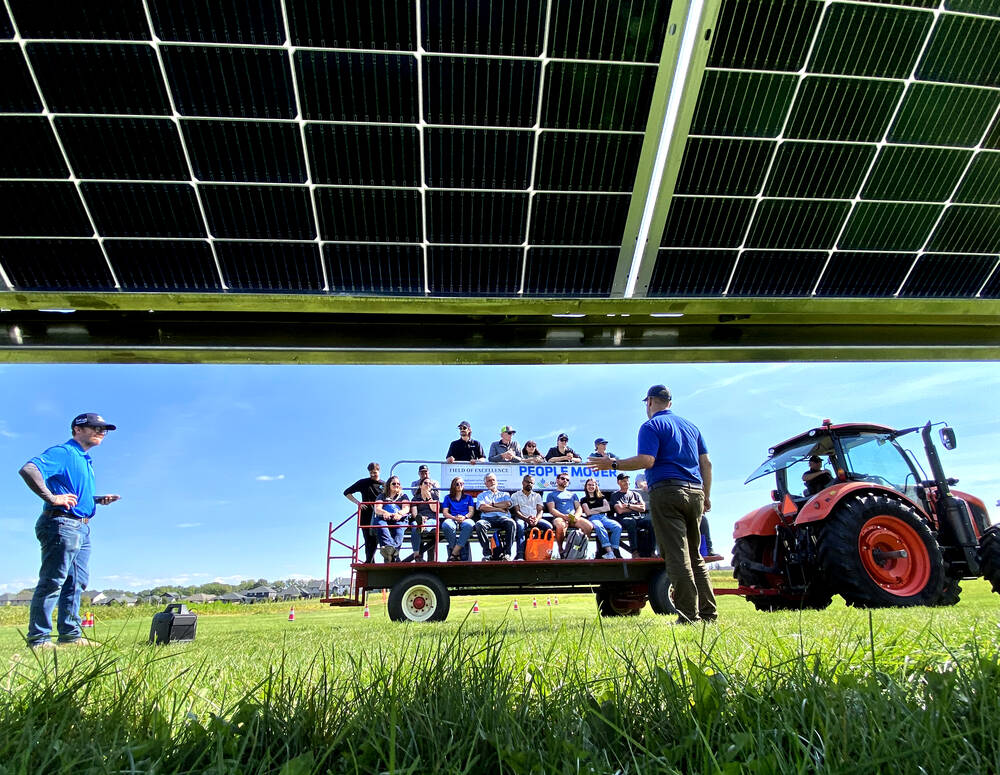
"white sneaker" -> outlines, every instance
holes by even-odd
[[[44,640],[40,641],[29,643],[29,648],[34,651],[40,651],[56,649],[54,645],[51,640]]]
[[[380,552],[385,562],[391,562],[395,554],[395,547],[385,546],[380,548]]]

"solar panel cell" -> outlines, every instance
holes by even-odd
[[[114,289],[114,282],[97,240],[2,239],[0,243],[0,262],[15,289],[29,291],[105,291]]]
[[[414,50],[416,46],[414,0],[329,0],[323,3],[312,0],[285,0],[292,43],[297,46],[337,48],[358,48],[384,50]]]
[[[272,242],[241,242],[219,241],[214,244],[227,288],[236,291],[261,292],[318,292],[323,290],[323,281],[320,250],[317,243]]]
[[[746,246],[755,248],[822,249],[831,249],[850,207],[849,202],[812,200],[803,201],[772,199],[765,199],[760,204],[746,240]]]
[[[312,169],[313,182],[340,185],[420,186],[421,180],[418,131],[415,127],[357,125],[336,125],[308,123],[306,127],[306,141]]]
[[[420,295],[424,294],[423,273],[423,251],[419,246],[355,245],[339,245],[325,244],[323,248],[330,291],[337,293],[365,294]]]
[[[934,145],[975,146],[981,139],[1000,102],[1000,92],[979,88],[923,83],[913,83],[908,88],[897,118],[888,136],[889,141],[901,143],[920,143]]]
[[[629,131],[645,131],[657,69],[635,65],[550,62],[547,66],[542,126],[556,128],[575,128]],[[530,123],[535,122],[532,114]]]
[[[189,184],[155,184],[112,182],[87,182],[81,186],[100,235],[119,237],[205,237],[204,224],[199,211],[194,190]]]
[[[661,244],[664,247],[703,247],[708,248],[739,247],[754,209],[755,200],[751,198],[695,198],[676,196],[672,201]]]
[[[827,259],[827,253],[770,251],[745,251],[736,266],[728,292],[729,296],[809,296]]]
[[[0,110],[7,112],[40,112],[43,107],[19,45],[15,43],[0,43],[0,70],[3,74],[4,88],[0,90]]]
[[[569,245],[612,246],[621,245],[630,201],[629,195],[597,194],[538,194],[534,196],[529,243],[540,245]]]
[[[50,110],[54,112],[162,115],[171,113],[153,47],[145,44],[55,43],[28,43],[28,55]]]
[[[926,254],[920,257],[900,292],[901,297],[971,297],[975,295],[986,280],[996,263],[996,256],[974,256]]]
[[[189,46],[163,45],[161,49],[178,113],[188,116],[223,116],[291,119],[297,115],[287,55],[282,50],[243,47]]]
[[[154,28],[160,40],[172,41],[213,42],[237,44],[282,45],[285,39],[280,0],[181,0],[147,0]]]
[[[819,140],[880,141],[904,89],[901,82],[810,76],[805,79],[792,111],[786,133],[788,137]]]
[[[863,192],[864,198],[894,200],[943,202],[952,194],[971,155],[971,151],[951,149],[886,145],[881,151]]]
[[[208,242],[199,240],[180,241],[148,240],[107,240],[104,245],[123,290],[140,292],[149,291],[217,291],[221,289],[218,272]]]
[[[471,247],[433,246],[428,251],[428,281],[430,294],[441,296],[514,296],[520,289],[524,252],[521,248]]]
[[[430,129],[425,132],[425,149],[427,184],[433,187],[526,189],[529,185],[534,138],[532,131],[502,131],[467,129]]]
[[[942,205],[933,204],[872,202],[860,202],[854,210],[837,246],[843,250],[915,251],[922,247],[942,210]]]
[[[149,38],[149,27],[140,0],[120,0],[114,3],[94,2],[61,2],[57,0],[10,0],[10,6],[22,38],[50,38],[124,40],[144,40]]]
[[[979,206],[955,205],[947,208],[931,239],[927,249],[934,252],[1000,253],[1000,208]]]
[[[833,253],[816,289],[816,296],[833,297],[865,297],[872,298],[893,296],[903,281],[916,258],[916,254],[904,253],[883,253],[838,251]]]
[[[875,155],[875,147],[868,145],[787,142],[779,144],[775,161],[764,192],[766,196],[809,198],[852,198],[857,193]]]
[[[528,200],[528,195],[519,193],[499,193],[432,191],[426,195],[428,240],[435,243],[476,244],[520,244],[525,240]]]
[[[980,292],[981,298],[992,298],[990,299],[1000,298],[1000,262],[995,264],[989,279]]]
[[[739,196],[755,195],[762,190],[770,159],[776,144],[772,141],[695,138],[690,138],[687,144],[676,187],[678,194],[725,194]]]
[[[24,182],[0,181],[0,236],[72,236],[89,237],[94,234],[76,187],[70,182]]]
[[[68,178],[69,174],[48,119],[34,116],[0,116],[0,178]]]
[[[316,194],[321,233],[324,239],[350,241],[419,242],[422,236],[421,200],[419,191],[405,190],[327,188],[318,188]]]
[[[182,125],[195,174],[198,180],[283,183],[305,183],[307,175],[299,130],[295,124],[271,122],[184,120]]]
[[[91,116],[87,117],[56,117],[56,127],[77,177],[88,179],[189,180],[190,175],[175,125],[170,119],[145,119],[122,116],[108,117]]]
[[[223,238],[246,239],[306,240],[315,238],[316,232],[309,190],[300,186],[231,186],[215,184],[199,186],[212,236]]]
[[[1000,58],[996,53],[1000,48],[1000,20],[942,13],[939,18],[930,43],[918,69],[918,77],[923,80],[939,81],[997,87],[1000,83]]]
[[[670,0],[553,0],[549,52],[549,56],[564,58],[623,61],[659,62],[670,6]]]
[[[955,194],[954,201],[963,203],[1000,205],[1000,152],[986,152],[977,154],[965,178]]]
[[[945,7],[951,10],[961,12],[994,16],[1000,16],[1000,0],[945,0]]]
[[[643,136],[612,133],[547,132],[540,135],[536,177],[536,188],[544,190],[602,191],[629,192],[633,189],[642,146]]]
[[[691,134],[726,135],[757,137],[776,137],[780,134],[795,92],[797,77],[793,75],[711,71],[706,73],[699,96],[691,129]]]
[[[540,69],[540,62],[534,61],[426,56],[424,60],[424,112],[428,123],[516,127],[532,126],[536,119]]]
[[[417,78],[416,57],[408,55],[296,51],[295,58],[303,113],[306,119],[321,120],[379,122],[418,122]]]
[[[618,249],[570,248],[530,248],[525,268],[524,295],[557,297],[566,296],[607,296],[610,292],[618,257]]]
[[[5,5],[0,5],[0,38],[7,39],[12,39],[14,36],[14,28]]]
[[[421,18],[423,46],[427,51],[535,57],[541,55],[543,45],[545,0],[493,0],[489,3],[483,3],[478,0],[419,0],[421,7]]]
[[[658,251],[647,295],[655,297],[690,296],[717,296],[723,293],[739,253],[734,250],[684,250],[662,249]]]
[[[803,67],[809,46],[825,4],[806,0],[725,0],[721,9],[708,62],[709,66],[748,69],[797,71]]]

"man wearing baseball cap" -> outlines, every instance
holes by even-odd
[[[513,435],[516,434],[516,430],[511,425],[503,425],[500,430],[500,440],[492,442],[489,453],[489,461],[495,463],[509,463],[522,462],[521,451],[517,442],[513,439]]]
[[[117,429],[97,413],[82,413],[71,421],[72,438],[65,443],[51,447],[25,464],[19,472],[29,488],[45,502],[34,530],[41,546],[41,568],[31,604],[27,641],[32,649],[51,649],[51,617],[58,600],[57,628],[59,645],[95,645],[82,636],[79,613],[80,597],[89,580],[90,534],[89,523],[98,505],[108,505],[120,499],[120,495],[96,495],[95,478],[89,451],[103,442],[108,432]]]
[[[620,460],[592,458],[588,465],[599,470],[646,470],[652,525],[668,576],[674,586],[674,603],[679,615],[678,623],[713,622],[717,619],[716,603],[705,563],[700,553],[702,516],[711,508],[712,467],[705,442],[695,424],[671,412],[672,396],[666,385],[650,386],[644,399],[648,419],[639,429],[637,455]]]
[[[594,440],[595,451],[591,453],[589,457],[607,458],[616,459],[616,455],[607,452],[608,440],[602,437],[599,437]]]
[[[429,468],[427,464],[421,464],[418,469],[418,479],[411,481],[411,487],[412,495],[416,498],[419,494],[419,490],[421,485],[424,480],[428,480],[431,486],[433,498],[439,501],[439,483],[430,476]]]
[[[450,444],[446,457],[446,462],[450,463],[459,462],[468,462],[472,463],[485,462],[486,458],[484,454],[482,446],[479,441],[472,438],[471,433],[471,424],[467,421],[461,421],[458,426],[461,437]]]

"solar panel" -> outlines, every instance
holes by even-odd
[[[114,4],[5,0],[0,13],[0,291],[212,292],[480,297],[650,297],[996,298],[1000,242],[1000,9],[992,0],[723,0],[690,6],[665,0],[357,0],[135,0]]]

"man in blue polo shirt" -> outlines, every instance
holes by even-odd
[[[108,432],[117,428],[95,413],[83,413],[74,418],[71,424],[72,438],[63,444],[51,447],[25,464],[19,472],[26,484],[46,503],[34,529],[41,546],[41,567],[31,606],[27,641],[32,649],[52,649],[53,645],[50,639],[52,613],[58,599],[57,631],[59,644],[94,645],[82,636],[79,613],[80,597],[89,579],[90,533],[89,523],[98,505],[107,505],[118,500],[120,495],[96,495],[95,478],[89,450],[101,444]]]
[[[701,537],[700,526],[702,517],[711,507],[712,468],[706,445],[698,428],[691,422],[671,412],[672,395],[663,384],[650,387],[644,400],[648,419],[638,430],[638,455],[617,461],[604,458],[591,458],[587,465],[602,470],[637,470],[645,467],[649,492],[650,514],[661,555],[674,588],[674,603],[679,615],[678,623],[713,622],[717,619],[716,601],[700,550]]]

